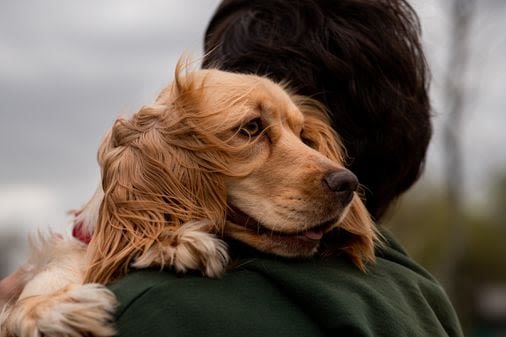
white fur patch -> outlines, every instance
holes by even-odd
[[[74,220],[74,224],[82,223],[83,224],[82,228],[88,235],[92,235],[98,221],[99,214],[100,208],[104,195],[104,193],[101,186],[99,185],[91,198],[83,207],[76,216]]]
[[[115,331],[112,325],[113,315],[117,302],[112,292],[102,285],[94,284],[74,285],[70,286],[62,292],[27,299],[17,303],[0,314],[0,326],[1,336],[34,337],[52,336],[57,337],[76,337],[92,335],[98,337],[115,336]]]
[[[26,275],[28,281],[19,297],[18,301],[11,305],[4,307],[0,313],[0,336],[36,337],[43,336],[67,337],[92,335],[99,337],[111,336],[115,334],[111,324],[114,310],[117,302],[113,294],[104,285],[92,284],[82,285],[86,261],[86,245],[73,238],[49,232],[48,234],[39,233],[37,237],[30,237],[31,255],[28,262],[29,270]]]

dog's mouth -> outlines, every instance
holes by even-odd
[[[232,223],[240,226],[249,231],[258,235],[267,235],[271,237],[290,238],[318,242],[322,239],[323,235],[329,231],[334,226],[338,219],[331,219],[322,223],[314,225],[311,228],[300,231],[284,232],[286,231],[278,231],[268,228],[259,221],[250,216],[236,207],[232,206],[227,216],[227,220]]]

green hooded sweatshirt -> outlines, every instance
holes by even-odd
[[[368,267],[367,273],[362,273],[344,257],[313,258],[305,261],[284,259],[244,250],[236,260],[236,266],[220,279],[210,279],[196,274],[178,275],[171,271],[146,270],[133,272],[110,286],[120,302],[116,318],[116,327],[121,337],[134,337],[189,336],[193,337],[256,336],[266,337],[327,336],[408,336],[413,337],[462,336],[462,332],[455,312],[442,288],[429,273],[415,263],[391,237],[389,233],[384,233],[388,241],[385,247],[377,250],[377,263]]]

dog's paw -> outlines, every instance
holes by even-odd
[[[85,336],[106,337],[115,335],[115,331],[112,325],[114,311],[117,304],[115,296],[105,286],[96,284],[86,284],[69,286],[54,294],[29,297],[18,302],[11,307],[5,309],[0,315],[0,337],[76,337]]]
[[[162,267],[172,267],[178,272],[185,272],[189,270],[199,270],[205,275],[209,277],[218,277],[222,276],[228,263],[228,255],[226,243],[209,232],[209,224],[202,221],[183,224],[179,229],[168,232],[165,236],[155,243],[138,257],[132,265],[135,268]]]

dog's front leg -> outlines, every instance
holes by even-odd
[[[114,330],[111,325],[112,317],[116,304],[115,296],[105,286],[97,284],[82,284],[86,263],[86,246],[74,239],[53,234],[47,238],[40,238],[37,243],[33,244],[31,261],[34,269],[34,276],[25,286],[18,299],[13,305],[6,307],[0,315],[0,337],[6,337],[15,336],[19,337],[50,336],[111,336],[115,334]]]
[[[192,270],[199,270],[205,275],[209,277],[218,277],[222,276],[228,263],[229,258],[226,243],[211,232],[212,225],[207,221],[201,220],[186,223],[179,228],[175,229],[169,228],[145,251],[136,258],[132,266],[135,268],[147,268],[151,267],[172,268],[179,272],[183,273]]]

